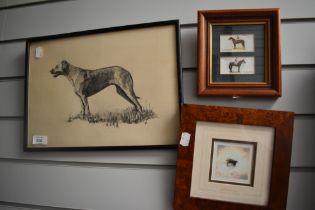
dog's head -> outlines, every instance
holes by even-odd
[[[66,61],[64,60],[62,61],[58,64],[54,67],[56,68],[51,69],[50,72],[54,77],[58,77],[60,75],[67,75],[68,73],[69,63]]]

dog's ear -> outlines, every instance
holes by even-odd
[[[69,65],[69,63],[65,60],[64,60],[62,61],[61,62],[63,71],[64,70],[68,69]]]
[[[69,63],[65,60],[62,60],[61,62],[64,66],[64,64],[68,64]]]

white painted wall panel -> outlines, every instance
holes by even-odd
[[[283,46],[282,48],[283,64],[311,64],[315,63],[315,42],[311,41],[305,41],[301,42],[300,40],[312,40],[312,37],[315,37],[315,21],[314,23],[294,24],[284,24],[282,27],[282,38]],[[24,75],[25,67],[25,41],[21,41],[17,42],[9,43],[4,43],[0,44],[0,58],[1,66],[0,77],[13,76],[19,76]],[[183,69],[184,68],[196,67],[196,57],[197,59],[196,50],[197,41],[196,36],[196,26],[191,28],[185,28],[181,29],[182,62]],[[302,51],[304,56],[300,56]],[[305,31],[301,34],[300,31]]]
[[[24,81],[22,80],[19,80],[15,81],[4,81],[0,82],[0,96],[1,100],[0,107],[0,116],[20,116],[24,115],[24,86]]]
[[[315,22],[310,22],[308,23],[304,23],[282,24],[281,30],[282,28],[282,64],[315,64],[315,43],[314,39],[315,35]]]
[[[0,180],[0,197],[2,201],[41,205],[48,206],[74,208],[80,209],[109,210],[118,210],[122,209],[135,210],[171,210],[174,190],[175,170],[166,168],[121,168],[93,167],[62,165],[30,164],[24,163],[4,162],[0,162],[1,179]]]
[[[0,8],[3,7],[7,6],[6,5],[6,0],[0,0]]]
[[[11,162],[0,162],[1,177],[0,182],[0,196],[3,201],[50,206],[72,208],[102,210],[104,209],[109,210],[124,209],[133,210],[171,210],[174,188],[175,168],[120,168],[92,167],[64,165],[38,164]],[[293,170],[290,175],[288,202],[287,210],[313,210],[315,189],[314,171],[299,172]]]
[[[312,166],[313,168],[315,165],[315,150],[314,152],[315,146],[315,119],[314,117],[310,118],[306,117],[297,117],[294,122],[294,126],[293,141],[292,147],[291,166],[302,167]]]
[[[0,71],[0,78],[3,77],[21,76],[25,74],[25,51],[26,45],[25,47],[25,42],[15,42],[11,43],[4,43],[0,44],[0,64],[1,62]]]
[[[0,210],[35,210],[35,208],[28,208],[24,207],[10,206],[0,205]]]
[[[3,120],[4,119],[0,120],[0,150],[1,158],[19,158],[19,150],[21,154],[21,152],[23,147],[23,136],[24,130],[23,125],[23,120],[21,119],[11,119]],[[14,156],[11,154],[15,154]]]
[[[197,66],[197,27],[191,27],[187,28],[182,28],[181,31],[181,54],[182,68],[196,68]]]
[[[291,172],[290,176],[289,189],[287,205],[287,210],[314,210],[315,202],[314,196],[315,194],[315,171],[313,170],[303,170],[301,171],[295,171]]]
[[[99,28],[155,21],[171,19],[180,19],[182,23],[195,23],[197,19],[197,10],[213,9],[242,8],[281,8],[281,18],[313,17],[313,10],[315,3],[313,0],[303,0],[303,3],[293,0],[281,0],[277,1],[269,0],[262,1],[258,0],[240,0],[228,1],[214,0],[202,1],[186,0],[182,1],[170,0],[151,1],[143,0],[126,1],[122,0],[91,0],[87,1],[83,0],[78,0],[74,1],[68,1],[19,8],[12,10],[8,10],[8,18],[5,29],[4,40],[51,34],[55,34]]]
[[[0,120],[0,158],[24,159],[56,161],[96,163],[119,164],[162,165],[176,165],[176,158],[177,154],[176,149],[156,150],[136,150],[110,151],[88,151],[66,152],[23,152],[23,128],[24,124],[22,119],[14,119],[10,120]],[[315,118],[296,117],[294,124],[294,133],[292,150],[291,167],[315,167],[315,154],[314,150],[315,146]]]
[[[184,102],[186,103],[223,106],[238,107],[252,108],[267,109],[277,110],[292,111],[299,114],[304,113],[315,113],[315,99],[314,95],[315,85],[315,70],[304,70],[286,70],[282,71],[282,85],[283,93],[282,97],[277,99],[271,98],[242,98],[236,99],[224,97],[198,97],[196,89],[196,70],[185,71],[183,75],[183,83],[185,84],[183,88],[184,96]]]
[[[8,12],[4,11],[0,11],[0,40],[4,39],[3,38],[4,29],[4,25],[6,20],[6,13]]]
[[[44,1],[48,2],[46,1],[51,1],[53,0],[0,0],[0,5],[3,6],[12,6],[23,5],[33,3],[46,2]]]

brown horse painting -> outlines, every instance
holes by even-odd
[[[229,65],[229,69],[231,73],[232,71],[233,66],[239,67],[238,68],[238,72],[240,72],[240,68],[243,63],[246,63],[244,59],[243,59],[239,61],[235,60],[235,62],[230,62]]]
[[[245,47],[245,41],[243,39],[239,39],[239,37],[235,38],[231,37],[230,36],[228,40],[231,40],[234,46],[234,50],[235,49],[237,48],[237,44],[241,44],[244,49]]]

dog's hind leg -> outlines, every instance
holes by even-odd
[[[87,97],[83,96],[82,99],[84,106],[84,114],[85,118],[89,117],[90,115],[89,105],[88,102]]]
[[[125,90],[124,90],[120,87],[116,85],[116,90],[119,95],[120,95],[135,107],[136,110],[140,112],[142,111],[142,108],[140,104],[137,99],[136,95],[135,94],[132,90],[131,91]]]

